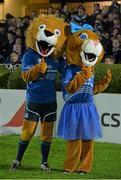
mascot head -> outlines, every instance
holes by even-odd
[[[75,27],[77,28],[75,31],[75,28],[71,31],[75,33],[72,33],[68,38],[66,46],[67,45],[66,51],[67,61],[68,64],[74,64],[80,66],[83,64],[86,66],[93,66],[100,62],[102,60],[103,56],[104,53],[103,48],[100,42],[98,37],[92,30],[91,26],[90,25],[88,29],[88,25],[84,25],[83,27],[78,28],[78,26]],[[72,25],[73,27],[73,24]]]
[[[62,49],[64,43],[69,33],[69,24],[65,22],[61,19],[52,16],[43,15],[35,19],[34,20],[30,25],[28,28],[26,36],[26,43],[27,47],[31,48],[38,52],[42,57],[47,57],[53,54],[56,55],[60,53]]]

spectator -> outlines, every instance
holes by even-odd
[[[19,58],[19,63],[21,63],[23,55],[22,50],[22,48],[20,44],[14,44],[13,49],[13,51],[17,53]]]
[[[101,13],[103,16],[107,16],[109,13],[109,6],[103,6],[103,10],[102,8]]]
[[[93,14],[91,16],[92,24],[93,26],[95,19],[96,21],[96,16],[101,13],[100,4],[99,3],[95,3],[93,6]]]
[[[11,21],[14,16],[8,13],[6,15],[6,29],[8,32],[8,28],[11,24]]]
[[[102,23],[99,19],[96,19],[94,23],[94,30],[97,31],[103,32],[103,28]]]
[[[20,64],[19,59],[19,57],[17,53],[13,51],[10,55],[6,62],[4,63],[13,64],[11,65]]]
[[[22,29],[23,31],[27,29],[28,26],[30,21],[30,17],[29,16],[25,16],[24,18],[23,16],[23,22],[22,20],[23,24],[23,28]]]
[[[112,56],[106,56],[104,60],[104,63],[107,64],[115,64],[115,58]]]
[[[15,33],[17,37],[22,37],[22,32],[21,28],[16,28],[16,33]]]
[[[118,34],[120,34],[120,29],[118,28],[114,28],[111,35],[111,39],[116,39]]]
[[[104,18],[103,20],[103,16],[102,13],[98,13],[96,16],[96,20],[97,19],[103,22]]]
[[[65,14],[67,19],[70,19],[71,15],[71,14],[69,10],[69,8],[67,4],[64,4],[61,10],[62,11],[60,12]]]
[[[108,16],[107,24],[108,26],[107,31],[110,33],[112,33],[113,27],[114,23],[113,25],[114,13],[109,13]]]
[[[120,12],[120,5],[117,0],[112,0],[112,3],[109,9],[111,13],[112,12]]]
[[[15,42],[15,35],[12,31],[8,31],[10,32],[7,32],[7,36],[10,50],[12,50],[13,46]]]
[[[22,46],[22,39],[18,37],[17,39],[16,37],[15,44],[18,44]]]
[[[78,10],[78,16],[80,19],[80,25],[83,25],[85,23],[91,24],[91,19],[89,15],[87,14],[86,10],[82,5]]]
[[[72,22],[76,24],[80,25],[80,20],[81,20],[79,16],[78,17],[78,13],[79,12],[75,11],[71,14],[71,22]]]
[[[99,5],[99,3],[95,3],[93,6],[93,14],[96,15],[100,13],[101,13],[100,3]]]
[[[117,39],[119,40],[120,44],[121,47],[121,33],[120,33],[118,34],[117,35]]]
[[[112,43],[113,49],[112,50],[112,54],[115,59],[115,63],[117,64],[121,64],[121,45],[119,40],[117,39],[113,39]]]
[[[112,53],[112,42],[110,36],[108,32],[103,32],[102,36],[103,38],[103,42],[102,42],[105,52],[106,55],[111,55]]]
[[[22,28],[23,26],[22,18],[20,17],[16,19],[16,27],[18,28]]]
[[[58,9],[55,9],[55,14],[54,15],[58,18],[62,17],[61,16],[61,14],[60,9],[56,8]]]
[[[61,13],[60,17],[65,21],[67,22],[68,21],[65,13]]]
[[[35,10],[32,10],[30,15],[30,19],[33,19],[37,17],[37,14]]]
[[[48,9],[47,14],[49,15],[53,15],[54,14],[54,10],[52,6],[51,5]]]
[[[15,33],[16,33],[16,27],[12,25],[8,27],[8,33],[9,31]]]
[[[116,28],[120,29],[121,27],[121,22],[119,18],[114,18],[113,21],[113,25],[114,23],[113,27]]]

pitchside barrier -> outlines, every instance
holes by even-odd
[[[94,95],[94,100],[100,115],[100,121],[102,128],[103,133],[103,137],[100,141],[104,142],[115,143],[120,143],[121,145],[121,94],[109,94],[103,93],[95,96]],[[0,89],[0,134],[20,134],[22,126],[25,103],[25,90],[17,90],[13,89],[13,90],[4,89]],[[57,111],[57,120],[55,124],[54,133],[54,137],[56,137],[56,135],[60,113],[64,103],[61,92],[57,92],[57,102],[58,106]],[[38,126],[37,130],[35,134],[37,137],[40,133],[39,123]]]

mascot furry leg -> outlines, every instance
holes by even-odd
[[[28,120],[24,119],[24,121],[22,131],[20,138],[18,152],[16,159],[17,161],[21,162],[23,155],[28,145],[36,130],[37,124],[37,122],[30,120]]]
[[[42,164],[47,163],[49,153],[50,149],[51,142],[52,140],[53,130],[54,122],[41,122],[41,132],[40,130],[41,136],[41,148],[42,160]]]
[[[40,134],[41,146],[42,162],[41,161],[42,167],[43,164],[47,166],[43,166],[43,168],[46,168],[45,171],[50,171],[50,170],[47,164],[48,157],[50,149],[52,139],[53,131],[54,122],[52,121],[53,122],[48,122],[44,121],[46,122],[41,122]],[[20,138],[18,150],[17,156],[15,161],[19,163],[18,165],[20,165],[20,163],[18,162],[21,162],[25,151],[32,137],[33,137],[37,127],[38,122],[36,122],[32,120],[30,120],[24,119],[24,122],[21,135]]]
[[[69,140],[71,141],[67,141],[67,146],[66,159],[64,163],[64,169],[68,172],[74,172],[74,171],[82,173],[81,172],[87,173],[86,172],[88,173],[90,170],[92,166],[93,156],[93,149],[94,141],[92,140],[85,141],[81,140]]]

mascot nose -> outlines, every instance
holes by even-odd
[[[47,30],[44,30],[44,32],[47,37],[51,36],[55,35],[54,34]]]
[[[96,47],[99,43],[98,41],[93,41],[94,46]]]

